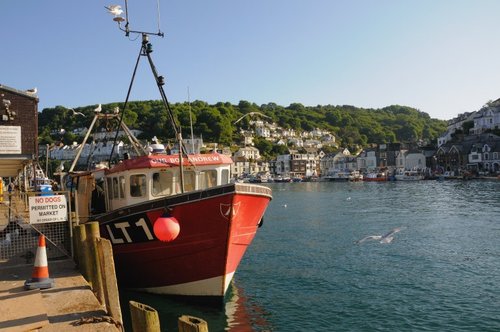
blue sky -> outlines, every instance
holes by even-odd
[[[249,101],[259,105],[271,102],[284,106],[297,102],[306,105],[351,105],[370,108],[378,108],[394,104],[411,106],[429,114],[432,118],[451,119],[460,113],[477,110],[488,101],[500,98],[500,1],[426,0],[286,0],[160,0],[160,28],[165,34],[165,38],[151,37],[154,50],[152,55],[159,73],[167,78],[165,89],[170,102],[187,101],[189,86],[191,100],[202,100],[211,103]],[[123,0],[48,0],[42,1],[0,0],[0,30],[3,36],[0,51],[0,84],[23,90],[37,87],[40,100],[39,109],[57,106],[73,107],[124,101],[132,72],[140,47],[140,39],[126,38],[103,6],[113,4],[125,5]],[[132,29],[157,31],[156,0],[129,0],[129,15]],[[142,59],[131,100],[160,99],[147,63]]]

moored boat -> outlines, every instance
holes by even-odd
[[[398,181],[415,181],[422,180],[424,179],[424,175],[417,171],[410,170],[406,170],[402,171],[403,170],[399,171],[395,174],[395,179]]]
[[[112,244],[117,277],[120,287],[161,294],[223,297],[244,254],[262,223],[264,213],[272,197],[271,188],[247,183],[231,183],[231,157],[216,153],[206,154],[188,154],[183,144],[180,128],[166,98],[163,88],[164,78],[158,74],[151,58],[152,46],[147,36],[152,33],[129,31],[127,21],[125,33],[142,33],[141,51],[135,66],[136,70],[141,57],[147,57],[178,144],[178,155],[169,154],[158,141],[145,149],[122,120],[126,110],[127,100],[120,118],[118,108],[111,114],[103,113],[100,105],[95,110],[95,117],[69,171],[71,178],[69,188],[77,192],[78,201],[74,203],[80,222],[99,221],[101,236],[110,240]],[[117,131],[121,126],[134,151],[132,156],[126,155],[114,165],[94,171],[72,172],[94,124],[103,118],[109,126],[115,120]],[[125,19],[114,17],[119,26]],[[130,84],[131,89],[135,76],[135,69]],[[108,165],[114,156],[112,149]]]
[[[337,170],[330,170],[332,171],[328,171],[328,172],[324,178],[324,180],[328,181],[341,182],[345,181],[349,181],[350,173],[349,171]]]
[[[363,181],[372,182],[380,182],[387,181],[388,179],[386,173],[382,172],[372,172],[364,175]]]
[[[266,187],[250,184],[229,184],[230,158],[220,154],[190,155],[184,159],[184,191],[182,187],[178,155],[154,154],[126,160],[105,171],[77,173],[73,174],[73,182],[77,184],[80,200],[91,200],[92,192],[82,190],[97,182],[89,212],[83,207],[79,208],[79,215],[90,215],[89,220],[97,220],[100,224],[101,236],[107,238],[112,242],[119,286],[153,293],[201,296],[223,296],[247,248],[253,240],[271,197],[271,190]],[[98,192],[103,194],[105,205],[99,210]]]

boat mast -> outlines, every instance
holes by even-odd
[[[190,96],[189,85],[187,89],[188,97],[189,112],[190,120],[191,138],[192,154],[196,153],[195,152],[195,148],[193,130],[192,116],[190,100]]]
[[[120,118],[120,127],[123,122],[123,115],[124,115],[137,69],[141,56],[147,57],[152,72],[163,102],[165,108],[169,117],[174,133],[179,145],[179,154],[180,182],[181,192],[184,193],[183,153],[183,149],[184,149],[182,137],[181,128],[177,123],[163,88],[165,81],[164,77],[159,75],[154,64],[150,54],[151,54],[153,50],[152,45],[149,41],[149,35],[164,36],[160,29],[160,25],[159,0],[157,0],[158,22],[158,32],[156,33],[134,30],[130,30],[129,26],[128,5],[127,0],[125,0],[125,10],[126,20],[119,15],[123,12],[120,6],[107,7],[109,12],[116,16],[112,19],[117,22],[120,30],[124,31],[127,37],[131,34],[129,33],[141,34],[142,36],[141,48],[137,60],[129,87],[126,100],[123,108],[123,112]],[[118,134],[118,132],[115,137],[115,141],[110,158],[111,159]],[[125,28],[121,28],[121,22],[123,22],[126,21]]]

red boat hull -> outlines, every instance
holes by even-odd
[[[271,198],[271,190],[267,187],[245,184],[232,184],[207,190],[178,195],[147,202],[108,213],[97,218],[101,224],[101,236],[108,238],[113,244],[115,263],[118,280],[121,287],[131,288],[156,293],[182,295],[211,296],[223,296],[247,248],[251,243]],[[173,217],[180,223],[180,233],[175,240],[168,242],[161,242],[154,233],[153,228],[157,218],[166,216]]]

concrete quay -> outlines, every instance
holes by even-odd
[[[32,277],[33,266],[24,266],[0,267],[0,331],[4,332],[17,331],[39,331],[43,332],[54,331],[122,331],[105,312],[105,308],[99,303],[86,280],[76,269],[73,260],[67,259],[58,261],[48,261],[50,277],[54,279],[56,285],[52,288],[43,290],[24,290],[24,282]]]

